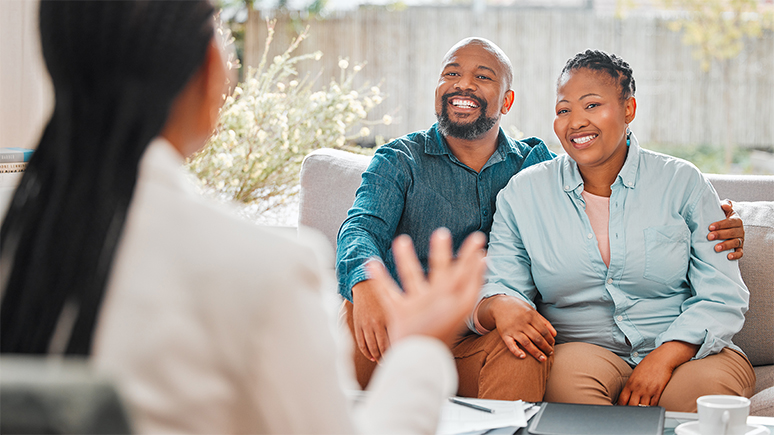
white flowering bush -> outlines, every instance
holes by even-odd
[[[393,119],[388,115],[377,121],[367,121],[368,112],[383,101],[383,96],[378,86],[353,89],[353,78],[363,67],[362,63],[351,68],[347,59],[339,59],[340,77],[319,90],[313,90],[314,81],[307,76],[299,81],[296,66],[299,61],[318,61],[322,56],[321,52],[295,56],[291,55],[308,34],[308,28],[294,40],[286,51],[269,62],[267,56],[274,32],[274,22],[268,22],[269,29],[263,56],[258,68],[248,68],[244,81],[236,86],[232,94],[227,97],[221,110],[216,130],[204,148],[189,160],[187,166],[198,178],[205,193],[212,193],[222,199],[236,201],[245,205],[249,215],[259,214],[283,203],[298,192],[298,174],[303,157],[314,149],[323,147],[340,148],[361,152],[362,148],[354,146],[354,140],[371,135],[369,125],[390,123]]]

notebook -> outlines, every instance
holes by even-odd
[[[535,435],[662,435],[663,431],[665,415],[665,409],[659,406],[645,407],[590,405],[555,403],[544,403],[531,422],[528,429],[529,433]]]

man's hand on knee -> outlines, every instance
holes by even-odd
[[[386,291],[371,280],[367,280],[358,283],[352,288],[353,302],[353,318],[355,338],[358,347],[365,357],[375,362],[379,360],[389,347],[390,343],[387,327],[387,314],[382,303],[383,299],[377,292]]]

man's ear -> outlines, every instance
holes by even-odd
[[[636,98],[632,96],[626,100],[625,105],[625,123],[630,124],[634,120],[636,113],[637,104],[636,102]]]
[[[511,108],[514,101],[515,95],[513,90],[508,90],[505,94],[503,104],[501,108],[501,114],[503,114],[504,115],[508,113]]]

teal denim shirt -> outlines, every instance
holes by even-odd
[[[479,173],[464,165],[451,153],[443,137],[435,125],[428,130],[413,133],[395,140],[379,148],[362,178],[354,203],[338,233],[336,266],[341,296],[351,301],[351,286],[368,278],[364,265],[372,256],[381,259],[396,279],[390,244],[396,235],[407,234],[413,239],[421,263],[426,269],[430,234],[439,227],[447,227],[452,235],[454,251],[458,249],[465,237],[476,230],[488,234],[492,224],[497,194],[518,171],[529,166],[556,157],[539,138],[530,138],[519,141],[506,136],[500,129],[497,148]]]

